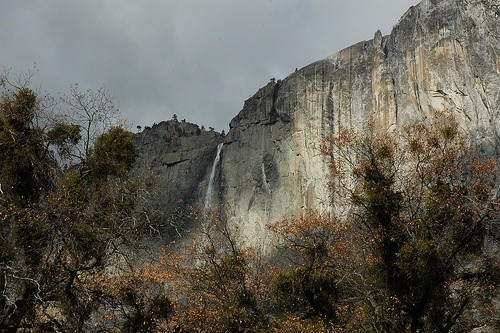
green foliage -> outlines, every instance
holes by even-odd
[[[296,270],[282,270],[275,275],[272,281],[272,289],[277,303],[286,310],[295,313],[305,312],[304,307],[303,293],[302,291],[300,277]]]
[[[442,274],[444,267],[438,252],[434,247],[434,242],[420,239],[413,239],[403,245],[396,255],[396,265],[399,271],[398,285],[394,288],[401,293],[407,302],[417,303],[437,284],[441,284]]]
[[[336,286],[336,277],[330,272],[315,270],[311,272],[304,271],[303,269],[289,269],[279,271],[274,277],[272,281],[272,289],[278,306],[290,313],[297,315],[303,318],[309,318],[315,316],[332,320],[335,318],[336,304],[338,300],[338,290]]]
[[[88,165],[94,178],[106,180],[109,176],[123,177],[128,172],[135,160],[135,151],[132,139],[132,133],[125,130],[119,127],[114,127],[106,133],[99,137],[97,139],[88,159]]]
[[[0,103],[0,180],[3,186],[5,199],[21,205],[27,205],[36,201],[44,189],[51,185],[51,173],[54,166],[53,161],[47,153],[43,137],[43,130],[35,125],[34,121],[40,110],[36,94],[28,88],[22,88],[14,92],[4,94]]]
[[[59,180],[58,186],[63,191],[64,195],[64,200],[66,200],[68,205],[76,209],[79,205],[83,205],[88,202],[90,194],[82,177],[79,171],[75,170],[72,170],[65,173]]]
[[[49,142],[58,146],[69,145],[67,144],[73,145],[77,145],[81,138],[80,129],[78,125],[74,124],[70,124],[56,123],[51,130],[47,132],[47,135]]]
[[[60,122],[56,122],[52,127],[47,133],[47,139],[48,143],[55,146],[61,158],[71,159],[77,157],[74,152],[77,148],[82,138],[81,135],[81,129],[79,125],[75,124],[67,124]]]
[[[52,117],[43,117],[46,105],[38,99],[37,94],[28,88],[18,88],[2,77],[3,94],[0,101],[0,184],[3,192],[0,196],[0,295],[0,330],[15,331],[23,330],[38,331],[84,331],[90,317],[95,311],[120,299],[120,295],[103,290],[109,274],[119,269],[121,261],[125,265],[127,258],[122,251],[133,249],[142,229],[135,207],[141,188],[137,182],[123,182],[114,178],[125,176],[135,159],[135,154],[131,133],[115,126],[93,142],[89,130],[85,130],[86,146],[82,146],[82,123],[51,122]],[[91,123],[112,119],[105,116],[107,109],[100,106],[112,105],[109,99],[101,93],[98,97],[109,103],[99,105],[99,118],[92,118],[89,112],[86,126],[102,128],[107,126]],[[166,315],[155,306],[165,307],[167,298],[157,298],[151,303],[152,309],[142,308],[153,316]],[[97,105],[91,97],[85,106],[88,110]],[[95,147],[90,155],[85,154],[89,146]],[[87,177],[90,164],[93,168],[91,178]],[[58,148],[59,155],[54,157],[53,148]],[[64,165],[59,164],[62,158],[68,159]],[[62,115],[56,119],[67,119]]]
[[[0,104],[0,108],[2,111],[2,125],[8,128],[12,128],[15,132],[20,133],[24,131],[29,131],[33,121],[37,114],[39,103],[36,93],[28,88],[21,88],[11,96],[4,96],[4,97]]]
[[[94,258],[98,258],[103,255],[103,243],[101,239],[100,240],[101,235],[99,235],[99,229],[94,227],[86,221],[81,221],[76,223],[71,230],[72,237],[75,241],[75,249],[80,255],[82,261],[85,262]]]

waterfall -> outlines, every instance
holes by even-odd
[[[205,207],[204,205],[205,210],[209,210],[211,208],[214,182],[215,175],[216,169],[220,159],[220,155],[223,145],[223,143],[219,143],[217,147],[217,151],[216,156],[213,163],[211,172],[207,189],[205,199]]]

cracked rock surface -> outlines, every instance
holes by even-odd
[[[137,135],[136,139],[141,147],[136,169],[144,174],[149,173],[156,186],[154,207],[168,211],[179,200],[191,202],[201,206],[218,143],[224,140],[214,186],[215,198],[225,206],[225,214],[242,232],[244,238],[255,245],[267,246],[270,238],[266,225],[287,216],[299,216],[312,209],[322,212],[333,211],[327,197],[328,165],[320,151],[322,138],[345,128],[360,129],[371,120],[379,131],[391,130],[431,116],[438,111],[450,110],[461,125],[487,152],[500,153],[500,6],[497,0],[423,0],[420,4],[410,8],[394,26],[390,35],[384,36],[377,30],[372,40],[363,41],[296,71],[282,80],[272,80],[246,101],[241,112],[231,121],[229,133],[224,137],[212,131],[199,132],[197,125],[182,123],[162,123]]]
[[[221,186],[223,202],[227,203],[227,216],[243,230],[244,237],[253,243],[268,238],[266,225],[287,216],[299,216],[311,209],[327,212],[333,209],[327,201],[328,167],[319,150],[322,138],[343,128],[360,129],[371,120],[379,130],[384,131],[430,117],[438,111],[450,110],[463,128],[485,149],[496,153],[500,153],[500,6],[497,0],[424,0],[418,5],[410,8],[393,28],[390,36],[382,36],[378,30],[372,40],[360,42],[326,58],[309,65],[276,82],[272,81],[245,102],[243,109],[231,122],[221,163]]]

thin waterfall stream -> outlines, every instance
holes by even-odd
[[[204,204],[205,211],[209,210],[211,208],[212,202],[213,191],[215,175],[218,163],[219,163],[220,159],[220,154],[224,143],[220,143],[219,145],[218,143],[216,155],[213,163],[211,172],[207,189],[205,197],[205,206]]]

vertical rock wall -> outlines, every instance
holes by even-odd
[[[361,129],[370,120],[382,131],[430,117],[438,110],[451,110],[463,128],[474,136],[484,148],[499,153],[500,71],[500,9],[496,0],[426,0],[406,12],[389,36],[384,37],[377,31],[373,40],[361,42],[293,73],[282,81],[271,82],[246,101],[242,110],[231,122],[221,158],[220,192],[227,216],[232,223],[239,225],[244,237],[251,243],[265,247],[270,237],[265,225],[288,216],[299,216],[312,209],[327,212],[333,209],[328,201],[328,168],[320,149],[322,138],[343,128]]]
[[[328,198],[328,165],[320,150],[323,138],[344,128],[361,129],[369,120],[382,132],[432,116],[436,111],[451,110],[462,127],[488,152],[500,153],[500,5],[497,0],[424,0],[418,5],[410,8],[394,27],[390,35],[383,37],[378,30],[372,40],[360,42],[335,54],[296,71],[283,80],[271,81],[245,102],[242,111],[230,122],[230,130],[224,138],[216,132],[200,130],[196,125],[174,121],[164,122],[136,135],[140,153],[134,172],[152,186],[149,204],[160,220],[164,220],[180,207],[192,204],[203,210],[206,191],[218,144],[224,141],[213,183],[213,207],[224,204],[223,211],[231,223],[238,225],[247,241],[265,247],[270,241],[267,224],[286,217],[300,216],[311,210],[327,213],[333,210]]]

